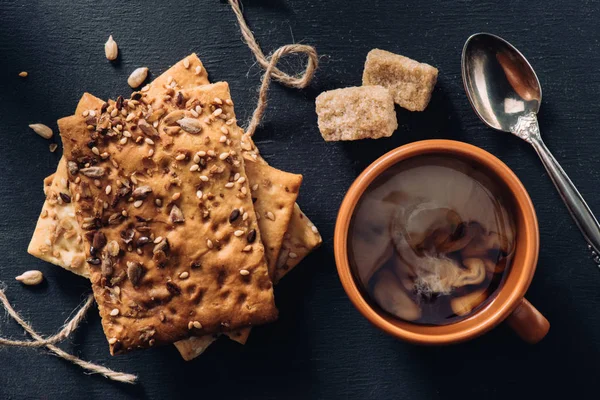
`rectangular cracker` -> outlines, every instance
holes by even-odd
[[[364,86],[360,87],[351,87],[323,92],[316,99],[316,112],[318,116],[318,126],[324,141],[339,141],[358,140],[367,138],[374,139],[391,136],[398,127],[393,98],[389,91],[381,86]]]
[[[427,106],[429,102],[438,77],[438,70],[429,64],[421,63],[401,55],[378,49],[373,49],[367,54],[363,75],[363,85],[379,85],[388,89],[394,98],[395,103],[410,111],[423,111]]]
[[[227,83],[218,83],[176,93],[147,105],[145,96],[138,104],[127,100],[107,105],[97,99],[89,99],[89,110],[93,111],[87,118],[77,115],[59,120],[77,219],[83,229],[96,233],[86,234],[86,244],[95,248],[90,270],[92,285],[112,355],[136,348],[170,343],[193,334],[203,334],[268,322],[276,318],[272,287],[254,213],[245,221],[228,222],[232,209],[254,210],[239,147],[239,137]],[[229,135],[226,143],[219,140],[223,134]],[[109,115],[116,109],[122,116]],[[237,182],[232,181],[235,174],[240,174]],[[201,113],[197,118],[190,109]],[[157,242],[145,244],[150,238]]]

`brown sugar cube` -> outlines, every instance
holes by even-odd
[[[362,87],[352,87],[323,92],[316,98],[316,111],[318,115],[318,125],[323,138],[327,141],[354,140],[368,138],[375,139],[391,136],[398,127],[393,98],[388,90],[380,86],[364,86]]]
[[[432,92],[437,81],[438,71],[435,67],[424,63],[420,63],[404,56],[378,49],[373,49],[368,53],[363,74],[363,85],[379,85],[389,89],[396,103],[409,111],[423,111],[427,106],[430,100]]]

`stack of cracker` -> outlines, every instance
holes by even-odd
[[[112,355],[136,349],[174,343],[185,360],[199,356],[221,333],[243,344],[247,340],[250,327],[273,321],[277,316],[272,286],[322,242],[318,231],[295,203],[303,177],[273,168],[261,157],[251,138],[238,127],[228,86],[224,81],[211,85],[200,59],[193,53],[126,100],[122,97],[105,102],[89,94],[83,94],[74,115],[58,120],[64,151],[56,172],[44,181],[45,202],[28,250],[30,254],[90,279]]]

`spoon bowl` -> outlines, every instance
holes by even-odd
[[[479,117],[489,126],[500,131],[512,132],[521,117],[532,113],[537,114],[541,105],[542,93],[540,83],[532,67],[521,53],[512,45],[498,36],[486,33],[479,33],[468,38],[464,46],[462,56],[462,74],[467,96],[473,108]]]

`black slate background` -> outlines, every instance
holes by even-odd
[[[313,44],[323,58],[312,87],[300,92],[273,85],[269,108],[255,139],[271,165],[305,175],[299,202],[323,233],[325,244],[287,277],[275,291],[281,316],[279,322],[255,329],[246,347],[223,339],[194,362],[184,363],[172,346],[111,358],[95,309],[64,348],[108,367],[140,375],[140,384],[131,386],[84,374],[81,369],[39,350],[0,349],[0,398],[98,399],[135,398],[343,398],[474,399],[596,397],[600,343],[600,277],[578,232],[531,147],[517,138],[485,128],[468,106],[460,77],[460,53],[465,39],[477,30],[502,35],[524,52],[538,72],[545,94],[540,117],[543,137],[596,213],[600,213],[599,93],[600,85],[600,5],[598,1],[443,1],[246,0],[245,15],[266,52],[292,41]],[[505,325],[470,343],[442,348],[418,347],[397,341],[376,330],[351,306],[338,280],[333,259],[332,238],[337,210],[348,186],[367,164],[397,146],[426,138],[447,138],[470,142],[498,156],[514,170],[529,191],[539,216],[541,236],[540,265],[527,296],[553,324],[547,339],[535,346],[523,344]],[[215,0],[93,2],[0,0],[0,278],[13,305],[43,334],[53,334],[90,290],[86,281],[25,253],[43,200],[41,179],[53,172],[61,154],[48,152],[48,142],[29,131],[28,123],[43,122],[56,129],[57,118],[71,114],[83,90],[104,98],[130,92],[125,80],[134,67],[147,66],[155,77],[185,55],[197,51],[213,81],[229,81],[240,121],[250,117],[256,100],[261,71],[241,38],[230,6]],[[398,110],[399,130],[391,139],[350,143],[323,143],[316,125],[314,97],[323,90],[360,84],[365,55],[373,46],[395,51],[439,67],[440,78],[429,108],[421,114]],[[22,287],[13,277],[27,269],[41,269],[47,278],[41,288]],[[103,44],[111,33],[120,46],[120,61],[112,65],[104,58]],[[0,315],[0,335],[25,338],[12,320]],[[22,69],[31,73],[26,80],[16,76]]]

